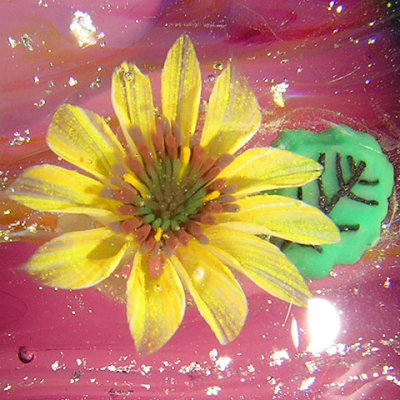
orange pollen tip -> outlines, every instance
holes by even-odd
[[[132,202],[134,198],[138,195],[137,191],[132,188],[133,189],[128,189],[124,187],[114,190],[113,191],[113,198],[116,200],[127,203]]]
[[[164,142],[162,135],[159,133],[154,133],[156,134],[152,134],[152,139],[154,147],[158,155],[159,155],[163,160],[165,155]]]
[[[215,162],[214,158],[208,157],[203,163],[200,169],[200,175],[203,176],[215,163]]]
[[[135,126],[130,127],[128,132],[133,141],[136,143],[145,141],[145,139],[140,128],[139,127],[135,125]]]
[[[222,169],[226,168],[235,158],[236,157],[230,154],[226,153],[220,156],[215,164],[218,167]]]
[[[200,243],[205,244],[209,244],[209,240],[208,237],[202,234],[203,235],[201,235],[197,238]]]
[[[174,236],[170,231],[168,234],[168,237],[165,238],[165,245],[171,250],[172,254],[176,248],[178,244],[177,241]]]
[[[214,213],[219,213],[224,212],[224,210],[223,205],[216,201],[211,201],[204,206],[203,210],[213,214]]]
[[[195,145],[192,150],[191,165],[191,169],[193,170],[197,170],[203,160],[204,154],[205,153],[203,148],[199,145]]]
[[[138,242],[139,243],[144,243],[147,238],[149,235],[151,230],[151,226],[148,224],[146,224],[137,229],[136,230],[136,239]]]
[[[153,279],[158,278],[161,274],[163,271],[163,263],[160,255],[156,257],[150,257],[149,264],[149,269],[150,277]]]
[[[153,166],[154,162],[153,156],[149,148],[145,142],[143,141],[139,141],[141,142],[136,142],[136,146],[145,165],[148,166]]]
[[[183,229],[179,229],[181,230],[177,231],[177,237],[179,241],[182,245],[187,246],[188,243],[190,239],[190,237],[187,232]]]
[[[126,235],[131,234],[138,228],[143,224],[142,220],[137,218],[133,218],[133,219],[126,220],[121,223],[120,226],[121,233],[126,234]]]
[[[147,240],[146,240],[144,244],[145,248],[145,251],[152,252],[155,248],[157,244],[157,243],[154,237],[153,236],[149,236]]]
[[[137,177],[143,178],[146,174],[145,170],[142,165],[137,158],[134,158],[130,156],[128,156],[126,160],[128,166]]]
[[[176,159],[178,155],[177,150],[177,143],[175,137],[170,133],[168,133],[165,139],[165,142],[167,150],[168,155],[172,161]]]
[[[210,224],[208,225],[214,224],[216,220],[214,216],[210,214],[202,214],[204,215],[200,215],[199,221],[204,224]]]
[[[224,179],[217,179],[208,186],[208,189],[212,191],[217,190],[217,191],[221,191],[225,186],[226,184],[226,180]]]
[[[131,205],[125,204],[118,207],[118,210],[120,214],[129,216],[136,215],[137,213],[137,208]]]
[[[221,168],[217,167],[212,167],[207,173],[204,178],[204,182],[207,183],[214,179],[215,178],[220,174],[221,170]]]
[[[235,201],[237,199],[233,196],[228,194],[229,195],[224,195],[220,197],[219,196],[218,202],[223,203],[230,203]]]
[[[172,123],[172,128],[173,134],[176,140],[177,145],[179,148],[182,144],[182,135],[181,130],[178,124],[174,121]]]
[[[225,194],[228,193],[232,193],[236,191],[237,191],[237,185],[231,184],[232,185],[225,186],[224,189],[220,190],[222,191],[220,192]]]
[[[230,203],[223,205],[223,210],[226,212],[238,212],[240,210],[240,206],[236,204]]]
[[[203,234],[202,229],[200,225],[192,221],[189,221],[186,225],[187,230],[195,237],[198,238],[202,236]]]

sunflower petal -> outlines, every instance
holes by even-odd
[[[244,324],[247,313],[247,300],[240,286],[229,269],[195,240],[192,240],[187,247],[181,247],[178,252],[178,256],[173,256],[170,260],[177,271],[182,281],[194,300],[200,313],[212,329],[221,344],[226,344],[234,340],[240,332]]]
[[[111,96],[114,109],[118,118],[128,144],[134,149],[135,154],[136,148],[129,133],[133,126],[139,127],[144,136],[147,140],[148,145],[151,146],[151,134],[156,133],[155,113],[150,78],[143,74],[136,65],[124,62],[121,66],[115,70],[112,79],[112,83]]]
[[[199,63],[192,43],[188,35],[182,35],[175,43],[169,51],[162,72],[162,112],[167,117],[170,122],[175,121],[181,129],[183,137],[183,145],[188,145],[190,137],[194,132],[196,127],[200,99],[201,85],[201,77]]]
[[[262,191],[281,188],[301,186],[317,178],[322,173],[322,166],[315,161],[311,159],[288,151],[276,149],[271,147],[267,148],[256,148],[248,150],[236,157],[234,161],[224,169],[218,177],[228,179],[229,183],[237,186],[236,197],[241,197]]]
[[[99,179],[103,179],[110,176],[113,165],[120,162],[124,157],[124,151],[118,140],[102,117],[90,111],[72,105],[64,104],[55,113],[48,132],[47,139],[48,144],[51,150],[59,156],[69,162],[90,173]]]
[[[270,243],[255,236],[236,231],[230,230],[217,226],[213,226],[204,230],[209,239],[213,254],[227,265],[243,273],[247,276],[260,287],[275,296],[290,303],[302,306],[306,306],[311,294],[307,286],[299,272],[295,266],[278,248]]]
[[[253,92],[244,78],[238,75],[234,67],[230,63],[218,78],[210,97],[208,110],[201,141],[201,145],[209,148],[210,153],[216,157],[224,153],[234,153],[250,140],[257,131],[261,122],[261,114],[257,100]]]
[[[112,231],[106,228],[100,228],[91,230],[73,232],[67,233],[58,237],[43,245],[34,255],[29,261],[25,267],[30,274],[39,277],[45,284],[50,286],[68,289],[76,289],[90,287],[98,283],[109,276],[115,270],[125,253],[128,243],[120,236],[115,235]]]
[[[27,169],[13,184],[10,190],[9,197],[24,205],[37,210],[44,211],[68,213],[82,213],[97,217],[104,217],[113,218],[112,207],[115,206],[115,201],[102,199],[98,195],[103,188],[103,185],[94,179],[87,177],[77,172],[53,165],[45,164]]]
[[[141,353],[146,354],[152,353],[160,349],[173,335],[181,323],[185,309],[185,297],[182,285],[176,272],[168,260],[166,262],[163,268],[163,272],[156,278],[151,278],[148,257],[137,252],[134,260],[131,274],[127,286],[127,314],[132,335],[134,337],[137,350]]]
[[[258,195],[237,200],[236,203],[240,207],[240,211],[236,213],[226,213],[222,214],[218,217],[220,222],[242,222],[246,224],[250,223],[253,228],[257,225],[259,226],[259,231],[254,233],[269,235],[277,237],[298,243],[312,245],[334,243],[340,241],[340,234],[338,229],[334,223],[323,213],[318,209],[308,205],[301,201],[282,196],[274,195]]]

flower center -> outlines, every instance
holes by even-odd
[[[204,181],[200,178],[196,179],[196,174],[189,179],[182,179],[181,175],[185,173],[182,167],[179,159],[172,160],[166,156],[164,164],[157,160],[156,167],[156,171],[151,171],[151,180],[148,185],[150,193],[149,198],[142,202],[143,205],[138,209],[138,214],[143,216],[144,223],[151,223],[152,228],[156,230],[160,227],[163,232],[169,229],[176,231],[180,229],[181,224],[187,222],[190,216],[195,215],[204,204],[203,199],[206,195],[207,191],[204,187]]]
[[[136,148],[125,160],[126,167],[118,167],[116,173],[122,178],[114,178],[111,183],[118,188],[113,190],[113,197],[124,204],[118,210],[124,218],[120,224],[121,232],[127,235],[134,235],[136,241],[142,245],[142,251],[150,251],[153,258],[159,258],[161,254],[169,257],[180,244],[186,246],[191,236],[204,243],[208,242],[202,227],[216,222],[215,213],[238,211],[238,206],[232,202],[236,199],[230,194],[237,188],[229,184],[223,179],[216,179],[220,172],[233,160],[233,156],[225,154],[216,159],[212,157],[207,157],[205,151],[199,144],[199,139],[195,134],[190,143],[182,143],[182,136],[179,128],[173,123],[171,128],[167,119],[162,119],[162,129],[151,136],[151,141],[146,141],[138,128],[134,127],[130,133]]]

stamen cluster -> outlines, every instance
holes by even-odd
[[[125,161],[126,167],[115,173],[122,178],[113,178],[113,185],[118,187],[113,192],[113,197],[124,204],[119,207],[119,213],[124,217],[120,225],[121,232],[127,235],[134,235],[136,242],[142,246],[142,251],[150,251],[153,259],[161,259],[162,255],[169,257],[180,244],[186,246],[192,236],[203,243],[209,242],[202,229],[202,224],[213,224],[216,220],[214,214],[224,212],[236,212],[240,208],[232,202],[236,199],[230,194],[236,190],[235,185],[228,185],[225,179],[216,179],[222,170],[235,158],[231,155],[225,153],[218,158],[207,156],[205,149],[200,144],[199,135],[194,135],[190,143],[184,145],[179,127],[175,124],[170,125],[166,118],[162,118],[159,131],[153,134],[150,141],[146,141],[140,129],[136,126],[130,130],[130,134],[136,146],[137,156],[128,155]]]

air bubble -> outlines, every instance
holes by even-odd
[[[19,349],[18,353],[18,357],[20,360],[22,362],[26,364],[29,363],[34,360],[35,356],[35,354],[32,350],[25,346],[21,346]]]

